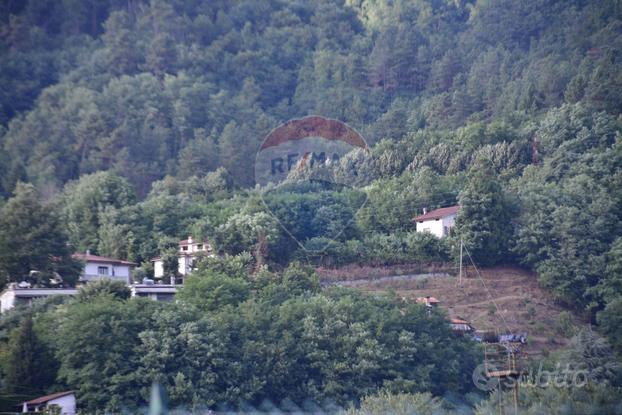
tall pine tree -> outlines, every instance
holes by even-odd
[[[31,314],[27,314],[17,329],[13,332],[10,340],[6,368],[5,388],[7,392],[28,395],[35,395],[43,393],[53,384],[56,374],[55,362],[44,343],[40,340],[35,331]]]

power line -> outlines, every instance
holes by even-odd
[[[481,275],[479,270],[472,258],[472,257],[466,246],[463,246],[464,250],[469,258],[475,270],[478,277],[490,299],[491,303],[494,305],[498,315],[499,315],[502,320],[505,327],[510,333],[511,330],[505,319],[500,311],[500,309],[494,299],[483,278]]]

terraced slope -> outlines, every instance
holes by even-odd
[[[456,276],[439,276],[419,278],[410,277],[378,280],[376,276],[364,284],[357,280],[356,288],[368,292],[394,290],[407,301],[414,301],[418,297],[433,296],[440,301],[439,306],[447,310],[450,317],[460,317],[467,320],[478,330],[489,330],[501,333],[510,332],[528,332],[528,344],[525,349],[530,354],[548,353],[564,346],[576,327],[586,323],[554,302],[552,297],[539,287],[535,274],[518,268],[506,267],[497,267],[480,270],[481,279],[473,268],[465,269],[461,285]]]

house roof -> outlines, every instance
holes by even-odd
[[[89,254],[77,253],[73,255],[74,258],[88,262],[110,263],[115,264],[121,265],[136,266],[137,264],[129,261],[111,258],[100,256]]]
[[[60,392],[52,394],[39,397],[29,401],[24,402],[24,404],[31,405],[42,404],[61,397],[75,393],[72,391],[63,391],[65,392]]]
[[[430,296],[426,297],[420,297],[416,298],[416,302],[419,303],[424,303],[435,304],[440,303],[440,301],[434,297]]]
[[[180,246],[189,245],[191,244],[188,239],[184,240],[179,241],[179,244]],[[209,242],[208,241],[192,240],[192,244],[209,244]]]
[[[413,219],[415,221],[421,221],[438,219],[455,214],[460,210],[460,205],[455,205],[457,206],[452,206],[433,210],[422,215],[418,216]]]
[[[470,323],[460,318],[451,318],[450,321],[451,324],[463,324],[470,325]]]

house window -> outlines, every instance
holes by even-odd
[[[109,275],[108,268],[109,267],[103,266],[99,266],[98,269],[98,274],[101,275]]]
[[[188,250],[188,246],[183,246],[182,249],[183,251],[187,251]]]
[[[198,250],[202,250],[203,249],[203,245],[202,244],[198,244],[197,247]]]

